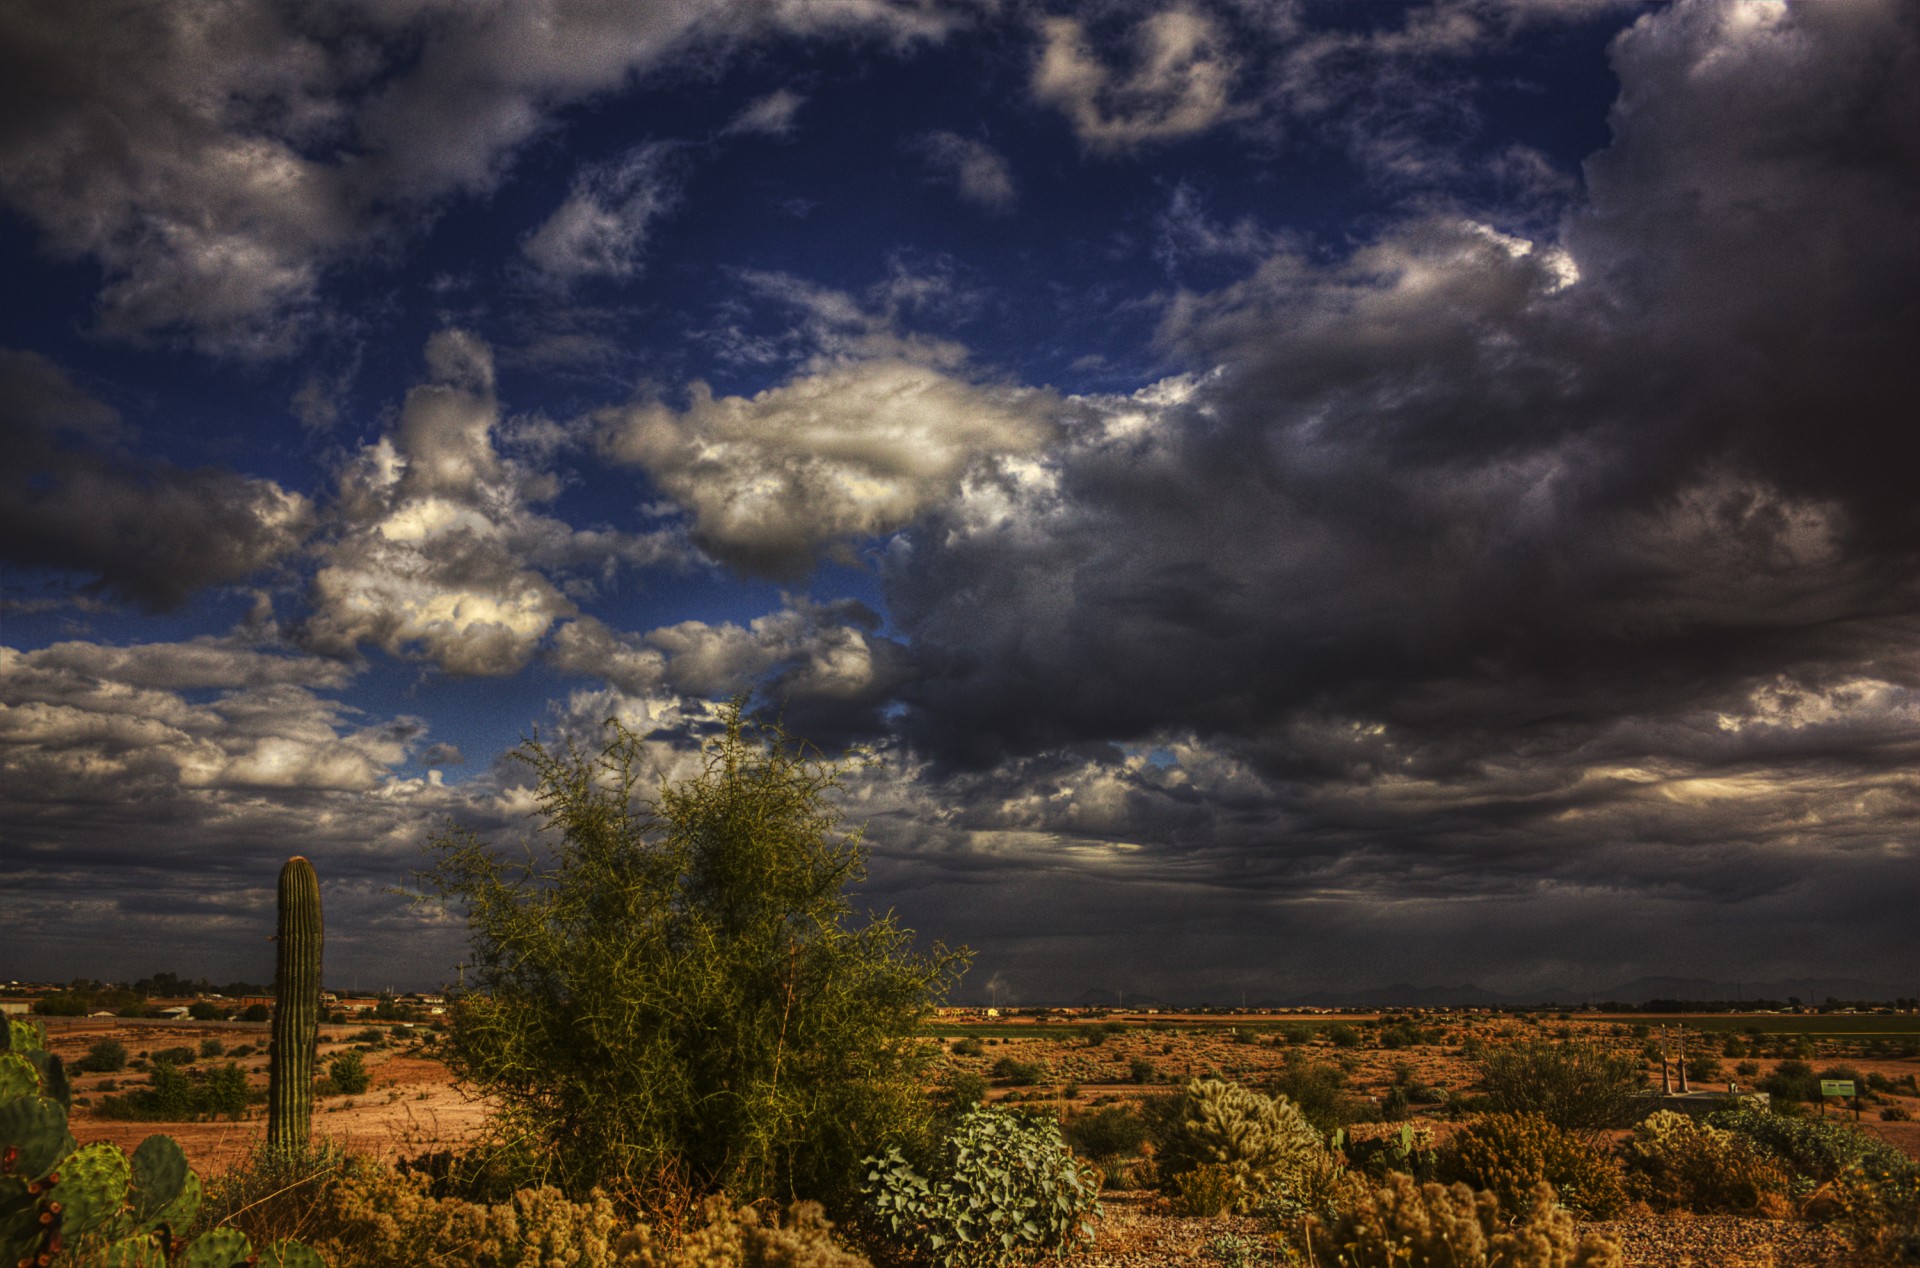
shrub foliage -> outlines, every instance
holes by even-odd
[[[421,877],[431,892],[466,909],[478,986],[454,1012],[447,1059],[458,1075],[491,1097],[553,1164],[554,1178],[572,1193],[671,1173],[698,1190],[724,1188],[737,1197],[846,1197],[857,1182],[860,1158],[879,1144],[922,1131],[929,1110],[920,1090],[929,1053],[914,1031],[965,967],[964,952],[916,953],[891,917],[857,919],[847,892],[863,878],[865,854],[829,805],[837,768],[794,751],[777,729],[751,726],[735,702],[704,754],[704,773],[643,799],[644,741],[612,720],[598,752],[525,742],[515,755],[532,769],[551,856],[514,861],[461,829],[436,837],[437,862]]]
[[[1624,1261],[1618,1245],[1594,1234],[1578,1235],[1571,1215],[1556,1206],[1551,1188],[1543,1185],[1534,1192],[1522,1218],[1516,1221],[1503,1212],[1501,1204],[1491,1193],[1474,1193],[1465,1185],[1420,1184],[1401,1173],[1390,1173],[1382,1187],[1370,1191],[1332,1222],[1307,1220],[1301,1234],[1311,1262],[1319,1268],[1618,1268]]]
[[[925,1176],[896,1148],[868,1161],[867,1196],[869,1209],[882,1236],[913,1253],[917,1261],[948,1268],[996,1268],[1065,1252],[1093,1238],[1092,1219],[1100,1213],[1098,1174],[1065,1146],[1055,1120],[981,1107],[961,1117]]]
[[[1454,1136],[1444,1153],[1441,1168],[1446,1177],[1493,1193],[1510,1212],[1524,1212],[1531,1204],[1535,1187],[1544,1182],[1556,1188],[1560,1202],[1578,1213],[1603,1219],[1615,1213],[1626,1203],[1620,1170],[1606,1154],[1591,1147],[1582,1137],[1556,1126],[1538,1114],[1490,1113]]]
[[[1639,1058],[1629,1053],[1614,1052],[1590,1043],[1536,1041],[1524,1044],[1502,1045],[1485,1048],[1478,1058],[1480,1080],[1490,1110],[1511,1113],[1536,1114],[1560,1128],[1590,1134],[1623,1124],[1630,1118],[1636,1098],[1646,1079]]]

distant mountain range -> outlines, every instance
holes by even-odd
[[[1494,991],[1470,983],[1457,986],[1415,986],[1407,983],[1343,991],[1311,991],[1267,995],[1246,1001],[1251,1006],[1265,1008],[1306,1007],[1489,1007],[1616,1002],[1640,1006],[1654,1000],[1712,1001],[1797,999],[1815,1005],[1829,998],[1878,1001],[1920,996],[1920,983],[1901,984],[1840,977],[1817,977],[1764,981],[1735,981],[1650,975],[1612,986],[1583,988],[1552,986],[1520,993]],[[1169,1001],[1149,994],[1090,988],[1066,1003],[1083,1007],[1168,1008]],[[1183,1003],[1239,1004],[1239,999],[1214,998]]]

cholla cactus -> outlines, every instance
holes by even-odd
[[[1274,1190],[1289,1190],[1312,1168],[1326,1148],[1322,1138],[1286,1096],[1268,1097],[1235,1083],[1197,1078],[1185,1087],[1179,1122],[1158,1157],[1167,1184],[1177,1185],[1180,1174],[1211,1164],[1230,1172],[1239,1191],[1233,1205],[1236,1210],[1248,1210]]]

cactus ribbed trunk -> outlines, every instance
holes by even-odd
[[[276,970],[276,1004],[273,1016],[269,1068],[268,1151],[284,1156],[303,1152],[309,1140],[321,981],[322,917],[316,873],[306,858],[296,856],[286,862],[279,877]]]

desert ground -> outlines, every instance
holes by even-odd
[[[1410,1120],[1442,1137],[1457,1127],[1444,1102],[1473,1091],[1476,1049],[1531,1038],[1582,1039],[1643,1053],[1665,1033],[1671,1050],[1684,1026],[1688,1053],[1712,1055],[1719,1066],[1711,1086],[1754,1086],[1784,1060],[1797,1058],[1819,1067],[1841,1063],[1899,1084],[1920,1070],[1920,1017],[1553,1015],[1411,1012],[1323,1014],[1154,1014],[942,1019],[928,1030],[927,1042],[939,1046],[941,1079],[971,1074],[987,1081],[989,1102],[1039,1103],[1065,1115],[1170,1091],[1191,1077],[1212,1075],[1259,1086],[1300,1061],[1338,1067],[1361,1118],[1396,1084],[1413,1089]],[[396,1158],[461,1144],[481,1131],[490,1107],[459,1088],[435,1053],[437,1038],[427,1028],[325,1026],[318,1066],[351,1047],[363,1052],[372,1086],[360,1095],[323,1097],[315,1107],[315,1132],[354,1150]],[[1804,1221],[1703,1217],[1642,1217],[1594,1225],[1621,1240],[1629,1265],[1741,1268],[1844,1263],[1844,1243],[1836,1232]],[[1077,1259],[1091,1268],[1141,1268],[1149,1264],[1258,1262],[1258,1225],[1247,1218],[1180,1219],[1151,1191],[1117,1188],[1109,1191],[1099,1242]],[[265,1134],[264,1108],[255,1104],[239,1122],[121,1122],[98,1113],[107,1094],[142,1087],[145,1075],[131,1068],[116,1075],[76,1075],[73,1132],[80,1141],[110,1140],[129,1148],[155,1130],[176,1136],[202,1173],[215,1175]],[[216,1040],[228,1051],[253,1049],[238,1059],[255,1088],[266,1086],[265,1024],[48,1019],[49,1046],[72,1063],[100,1038],[118,1039],[134,1056]],[[1920,1121],[1898,1121],[1898,1110],[1920,1119],[1920,1100],[1908,1092],[1884,1093],[1856,1117],[1861,1127],[1920,1158]],[[1349,1130],[1357,1137],[1399,1131],[1399,1123],[1357,1121]],[[1649,1082],[1659,1083],[1659,1065],[1648,1062]],[[1725,1055],[1730,1037],[1741,1056]]]

